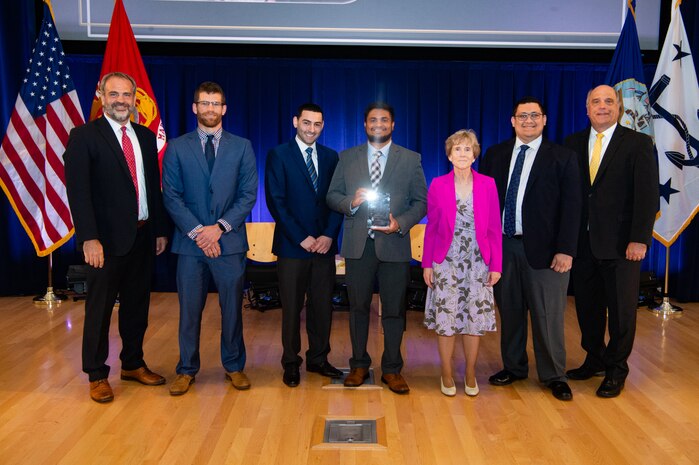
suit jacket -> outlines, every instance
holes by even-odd
[[[308,252],[301,247],[300,243],[309,236],[316,237],[323,235],[333,239],[333,243],[327,254],[334,256],[337,252],[337,240],[343,215],[329,209],[325,200],[333,173],[338,162],[338,154],[334,150],[316,143],[318,162],[318,189],[317,194],[314,188],[304,160],[305,155],[300,150],[297,141],[293,139],[287,143],[282,144],[269,151],[266,161],[265,178],[265,189],[267,206],[276,223],[272,250],[275,255],[290,258],[310,258],[316,254]]]
[[[525,189],[522,207],[522,222],[524,249],[527,260],[532,268],[537,269],[549,268],[554,255],[560,253],[576,257],[577,250],[581,205],[580,176],[575,154],[567,148],[543,139],[535,158]],[[509,173],[509,168],[515,144],[514,138],[489,148],[480,164],[480,172],[494,177],[498,190],[501,213],[504,209]]]
[[[210,175],[199,136],[196,130],[169,141],[163,161],[163,191],[165,207],[176,225],[171,249],[176,254],[204,256],[203,252],[188,235],[197,225],[213,225],[220,219],[224,220],[232,227],[231,231],[223,234],[219,240],[222,255],[245,253],[248,249],[245,221],[256,201],[258,182],[255,157],[250,141],[223,131],[219,144],[212,172]]]
[[[427,214],[428,222],[425,230],[422,267],[433,267],[433,263],[442,263],[446,256],[451,245],[454,235],[457,208],[454,175],[454,170],[447,174],[433,179],[428,192],[427,201]],[[478,173],[472,169],[473,179],[473,209],[477,243],[484,261],[491,272],[502,272],[502,238],[501,217],[496,186],[492,178]]]
[[[651,245],[652,231],[659,200],[658,171],[651,138],[645,135],[617,124],[602,159],[594,184],[590,184],[588,146],[590,128],[569,136],[564,144],[577,153],[581,179],[580,183],[583,202],[581,225],[581,235],[589,228],[590,247],[594,256],[599,259],[617,259],[625,257],[625,252],[629,242],[636,242]]]
[[[99,239],[106,255],[121,256],[129,252],[136,238],[138,215],[136,192],[120,143],[105,116],[71,130],[64,157],[67,193],[77,240],[80,245],[88,240]],[[163,206],[160,188],[160,176],[155,135],[146,127],[132,123],[142,154],[149,217],[148,230],[154,245],[155,237],[168,236],[168,221]]]
[[[390,194],[390,211],[400,226],[400,233],[386,234],[376,231],[375,238],[376,255],[379,260],[393,262],[410,262],[411,252],[409,230],[425,216],[427,186],[419,154],[392,143],[378,190]],[[368,209],[365,201],[352,216],[351,203],[358,188],[371,188],[367,154],[367,144],[363,144],[340,152],[339,161],[331,182],[327,197],[328,204],[332,209],[345,214],[341,253],[345,258],[352,259],[361,258],[368,235]]]

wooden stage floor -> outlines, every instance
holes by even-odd
[[[29,297],[0,298],[0,432],[0,464],[343,464],[420,464],[699,464],[699,304],[687,304],[682,318],[662,319],[643,309],[639,310],[637,337],[625,390],[617,399],[598,399],[594,393],[601,379],[572,382],[573,402],[560,402],[538,383],[533,365],[528,379],[503,388],[488,385],[487,377],[501,368],[498,333],[487,334],[482,340],[478,366],[479,396],[471,399],[463,394],[463,380],[456,380],[459,391],[454,399],[440,394],[438,357],[435,336],[422,327],[422,313],[410,311],[403,351],[406,364],[403,372],[412,389],[409,395],[398,396],[386,389],[364,390],[323,389],[324,377],[301,370],[301,385],[291,390],[281,382],[280,311],[244,310],[244,330],[248,354],[247,372],[253,385],[250,391],[237,392],[225,380],[219,357],[219,314],[215,293],[209,296],[202,329],[202,369],[188,395],[171,397],[166,386],[150,387],[119,380],[117,323],[113,318],[109,365],[116,401],[101,406],[88,398],[87,377],[80,371],[83,303],[66,302],[51,312],[34,306]],[[152,295],[150,324],[144,345],[148,366],[172,380],[177,359],[178,304],[176,294],[162,293]],[[312,444],[314,430],[323,416],[384,418],[386,447],[322,449]],[[330,361],[338,367],[347,367],[350,351],[347,312],[335,312]],[[572,301],[567,309],[566,330],[569,369],[583,361]],[[380,358],[381,333],[373,318],[369,348],[376,367]],[[463,355],[457,350],[457,368],[463,376]]]

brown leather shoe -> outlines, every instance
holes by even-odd
[[[195,382],[195,377],[185,374],[178,374],[175,379],[171,384],[169,388],[169,391],[172,396],[177,396],[185,394],[189,389],[190,385]]]
[[[227,372],[226,377],[231,380],[233,387],[238,390],[245,390],[249,389],[251,385],[249,380],[245,374],[241,371],[234,372]]]
[[[381,380],[384,383],[388,385],[389,389],[395,393],[400,394],[404,394],[409,393],[410,389],[407,383],[400,373],[394,374],[386,374],[382,375]]]
[[[358,387],[362,385],[365,380],[369,378],[369,368],[352,368],[343,383],[345,387]]]
[[[165,378],[149,370],[145,365],[135,370],[121,370],[121,380],[128,380],[137,381],[145,385],[153,386],[157,385],[161,385],[166,382]]]
[[[89,382],[90,394],[91,399],[99,403],[104,403],[111,402],[114,398],[113,392],[107,378]]]

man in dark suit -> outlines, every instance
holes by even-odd
[[[332,298],[335,280],[335,257],[342,215],[329,209],[325,199],[338,159],[336,151],[316,143],[324,127],[323,110],[316,104],[308,103],[300,106],[292,121],[296,131],[296,138],[269,151],[266,162],[265,187],[267,206],[276,223],[272,251],[278,257],[277,266],[282,307],[282,340],[283,352],[281,362],[284,370],[283,381],[287,386],[294,387],[300,383],[299,366],[303,359],[298,355],[301,346],[300,333],[300,316],[306,295],[306,327],[309,347],[306,353],[306,370],[334,378],[341,377],[342,373],[326,360],[331,348],[329,343],[333,309]]]
[[[244,372],[246,357],[242,324],[242,300],[246,255],[248,248],[245,221],[256,201],[258,182],[255,157],[250,141],[224,131],[222,127],[222,118],[227,109],[224,91],[217,83],[203,82],[195,91],[192,109],[198,120],[197,129],[169,142],[163,162],[163,192],[165,206],[175,224],[172,249],[178,255],[177,282],[180,307],[179,341],[180,359],[176,367],[177,377],[170,387],[170,395],[181,395],[187,392],[200,368],[199,345],[202,313],[206,302],[210,278],[214,281],[218,291],[222,317],[221,342],[221,360],[227,376],[235,389],[244,390],[251,386]]]
[[[163,252],[167,243],[167,221],[160,190],[156,138],[150,130],[129,120],[135,113],[136,83],[130,76],[117,72],[104,75],[98,88],[104,116],[71,131],[64,157],[67,192],[77,240],[83,251],[88,267],[82,354],[84,371],[89,377],[91,398],[100,403],[113,401],[113,392],[107,379],[110,368],[106,363],[109,346],[109,328],[113,306],[119,297],[119,331],[123,345],[120,357],[122,366],[121,378],[149,385],[164,384],[165,378],[149,370],[143,359],[143,341],[147,326],[153,256]]]
[[[495,297],[501,316],[501,351],[504,369],[489,378],[491,384],[501,386],[528,377],[527,336],[527,309],[531,314],[533,343],[539,380],[550,389],[558,400],[572,400],[572,392],[568,386],[565,371],[564,317],[567,300],[567,291],[573,258],[576,254],[581,204],[578,168],[575,155],[572,151],[544,139],[542,135],[546,122],[545,110],[541,102],[532,97],[525,97],[515,105],[511,119],[516,138],[492,147],[487,151],[480,165],[480,171],[495,178],[503,217],[503,277],[495,287]]]
[[[378,277],[384,335],[384,349],[381,362],[382,380],[394,393],[409,393],[409,386],[400,374],[403,364],[400,348],[405,324],[405,296],[409,278],[411,252],[409,231],[426,213],[426,183],[419,154],[393,143],[391,138],[394,127],[394,111],[390,105],[378,102],[368,105],[364,115],[368,143],[351,148],[342,152],[327,195],[328,206],[345,215],[341,254],[346,258],[346,279],[350,304],[350,332],[352,347],[351,370],[343,384],[348,387],[358,387],[368,378],[371,359],[366,350],[369,327],[369,315],[375,278]],[[366,202],[371,194],[376,192],[390,195],[390,224],[384,227],[368,226],[369,211]]]
[[[635,333],[640,274],[640,265],[651,243],[652,231],[659,200],[658,172],[651,138],[617,124],[621,105],[617,93],[610,86],[598,86],[588,94],[586,105],[591,127],[570,136],[564,143],[577,153],[580,169],[583,203],[578,254],[573,267],[573,280],[577,316],[581,331],[581,344],[587,355],[581,367],[568,371],[569,379],[580,380],[604,374],[604,379],[597,391],[598,396],[607,398],[619,396],[629,371],[627,360],[632,350]],[[605,331],[608,317],[609,341],[605,346]]]

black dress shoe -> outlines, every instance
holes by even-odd
[[[287,386],[291,387],[295,387],[299,385],[300,381],[300,375],[298,366],[290,366],[284,368],[283,381]]]
[[[343,372],[339,370],[326,361],[319,364],[306,364],[306,371],[320,374],[327,377],[334,378],[340,378],[343,376]]]
[[[611,398],[619,396],[621,392],[624,387],[624,380],[616,380],[609,378],[605,377],[599,388],[597,389],[596,393],[598,397],[607,398]]]
[[[527,376],[518,376],[514,374],[508,370],[504,369],[493,375],[489,379],[490,384],[498,386],[503,386],[508,385],[518,380],[522,380],[527,378]]]
[[[554,397],[559,400],[564,401],[570,401],[573,397],[572,392],[569,386],[566,382],[562,381],[553,381],[546,386],[552,391]]]
[[[572,369],[566,372],[567,377],[572,380],[586,380],[595,376],[600,377],[605,375],[605,370],[596,370],[588,365],[584,364],[578,368]]]

